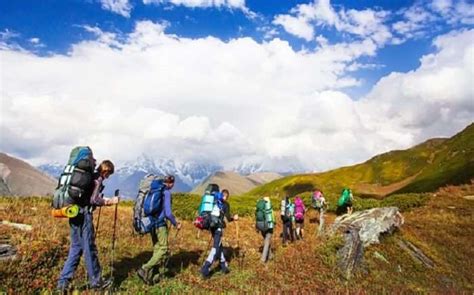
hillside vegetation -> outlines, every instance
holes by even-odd
[[[432,139],[407,150],[393,151],[376,156],[366,162],[321,173],[295,175],[282,178],[256,188],[248,193],[248,195],[260,196],[264,195],[277,196],[281,197],[287,194],[292,195],[313,190],[319,188],[332,195],[338,195],[341,189],[346,186],[351,187],[357,196],[366,197],[382,198],[388,195],[396,193],[431,192],[445,185],[468,183],[474,176],[474,124],[471,124],[461,132],[449,139]]]
[[[207,251],[210,233],[196,230],[190,221],[184,221],[183,229],[178,233],[172,229],[170,233],[170,275],[156,286],[145,286],[135,274],[135,270],[151,256],[152,247],[150,237],[135,235],[131,227],[132,208],[130,203],[122,203],[119,207],[118,231],[115,258],[115,289],[123,294],[202,293],[228,292],[233,293],[277,292],[320,293],[332,292],[343,293],[470,293],[474,292],[474,266],[471,262],[474,252],[473,244],[474,230],[472,223],[474,215],[474,200],[470,198],[474,193],[474,185],[458,187],[448,187],[434,194],[426,194],[423,202],[401,208],[406,221],[399,231],[383,239],[381,244],[369,247],[363,256],[366,262],[365,270],[350,281],[346,281],[341,277],[336,264],[336,251],[341,245],[340,238],[317,238],[315,234],[317,226],[314,210],[308,211],[305,239],[283,248],[278,236],[281,231],[281,223],[278,218],[276,233],[273,238],[275,258],[266,265],[259,263],[259,253],[262,242],[261,236],[255,232],[253,218],[246,218],[228,225],[224,235],[225,252],[230,262],[231,273],[226,276],[217,271],[208,281],[200,278],[199,269]],[[12,261],[0,261],[0,292],[11,294],[39,293],[54,289],[59,273],[67,256],[69,228],[67,221],[51,218],[49,198],[0,198],[0,219],[33,225],[33,231],[25,232],[0,225],[0,235],[3,243],[9,243],[18,247],[18,258]],[[101,263],[105,276],[110,273],[111,243],[114,208],[102,208],[101,222],[97,240]],[[192,211],[198,196],[180,194],[174,196],[174,211],[182,218],[194,216]],[[427,268],[402,250],[398,244],[401,239],[408,241],[422,250],[434,263],[434,268]],[[256,202],[244,206],[246,199],[235,197],[234,211],[241,214],[252,212]],[[82,261],[75,276],[74,287],[85,292],[86,276]],[[411,198],[400,197],[398,205],[410,202]],[[334,215],[330,213],[327,217],[328,227],[334,221]],[[93,220],[97,221],[97,210]]]

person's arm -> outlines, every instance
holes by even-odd
[[[99,178],[93,180],[94,186],[91,196],[90,201],[91,205],[100,206],[104,206],[106,205],[106,201],[103,197],[103,194],[101,193],[102,179],[101,177],[97,177]]]
[[[230,204],[227,202],[225,202],[225,210],[224,214],[226,219],[227,219],[228,222],[230,222],[234,221],[234,217],[232,215],[231,217],[230,210]]]
[[[165,218],[169,220],[173,226],[177,227],[177,222],[174,215],[173,214],[171,208],[171,194],[169,190],[165,190],[164,193],[164,202]]]

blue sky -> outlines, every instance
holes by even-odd
[[[197,38],[212,36],[225,40],[242,37],[250,37],[260,41],[264,40],[263,27],[272,27],[279,33],[275,36],[288,41],[295,50],[303,48],[313,49],[317,44],[314,40],[308,41],[288,33],[280,26],[271,25],[276,15],[287,13],[299,4],[312,3],[307,1],[283,1],[279,0],[265,1],[246,1],[244,5],[258,16],[252,18],[239,8],[225,6],[200,8],[168,3],[146,4],[142,1],[127,1],[131,7],[128,17],[104,8],[99,0],[70,0],[62,1],[56,0],[36,1],[0,1],[0,31],[18,34],[11,41],[40,55],[65,54],[70,50],[72,44],[95,37],[93,34],[86,32],[82,26],[86,25],[98,27],[105,31],[119,32],[125,34],[133,32],[136,21],[149,20],[156,22],[168,21],[167,33],[190,38]],[[377,68],[357,71],[355,76],[364,80],[360,86],[345,90],[357,98],[367,93],[375,82],[383,76],[393,71],[405,72],[419,67],[419,57],[433,51],[431,44],[432,38],[456,28],[466,27],[466,24],[459,23],[449,24],[441,19],[434,22],[439,27],[428,30],[418,37],[409,39],[398,45],[385,44],[379,48],[376,56],[367,58],[366,63],[378,64]],[[403,20],[403,11],[415,5],[426,7],[430,6],[430,1],[332,1],[331,5],[336,8],[364,10],[369,9],[388,11],[393,14],[389,23],[393,23]],[[353,36],[342,35],[336,30],[325,27],[319,27],[321,33],[331,42],[337,42],[343,40],[354,40]],[[41,46],[30,42],[30,38],[39,38]]]
[[[191,121],[202,127],[192,137],[183,130],[182,137],[169,135],[176,148],[190,145],[205,146],[212,145],[209,138],[220,132],[234,134],[239,141],[233,144],[250,148],[230,148],[232,152],[219,154],[218,164],[231,167],[248,160],[267,163],[276,158],[301,163],[308,157],[318,155],[310,166],[301,165],[303,170],[325,169],[361,160],[378,152],[408,146],[432,136],[450,135],[472,119],[470,108],[462,109],[472,97],[472,89],[460,94],[466,101],[439,102],[434,94],[431,107],[446,113],[459,108],[454,126],[440,128],[443,122],[430,118],[418,123],[415,114],[403,118],[393,114],[403,109],[404,101],[415,102],[408,89],[386,104],[387,115],[394,119],[389,127],[360,113],[391,80],[393,85],[400,82],[395,79],[425,79],[420,75],[441,75],[445,69],[433,67],[427,61],[431,55],[447,64],[449,40],[465,45],[455,49],[459,54],[468,53],[472,42],[460,42],[465,39],[469,40],[474,22],[473,2],[444,0],[422,1],[340,1],[318,0],[311,1],[253,0],[69,0],[19,1],[0,1],[0,47],[4,73],[2,97],[2,105],[13,110],[16,103],[25,97],[45,102],[51,112],[59,111],[58,101],[74,101],[77,89],[60,89],[52,81],[46,80],[36,89],[26,90],[33,81],[68,77],[63,85],[69,85],[89,74],[88,60],[104,62],[100,69],[109,74],[110,81],[100,75],[95,80],[112,88],[101,96],[117,95],[103,102],[127,107],[132,95],[144,112],[163,112],[170,117],[170,125]],[[303,111],[310,106],[346,109],[360,126],[347,131],[345,124],[329,128],[338,131],[330,139],[335,145],[338,137],[355,148],[349,153],[332,151],[325,155],[322,149],[314,149],[314,142],[327,135],[328,124],[334,124],[331,117],[324,124],[309,127],[292,117],[313,116]],[[65,140],[58,131],[55,148],[46,148],[47,142],[25,151],[20,144],[2,144],[2,149],[37,162],[47,162],[57,150],[66,149]],[[4,141],[34,140],[35,136],[28,133],[29,126],[12,128],[18,121],[2,121]],[[36,68],[40,63],[51,77],[33,77],[36,72],[17,78],[15,86],[9,86],[10,75]],[[134,70],[143,81],[125,80],[127,94],[116,92],[114,81],[128,75]],[[302,149],[289,149],[279,143],[289,138]],[[465,70],[463,78],[471,81],[468,63],[457,65]],[[359,146],[355,137],[362,132],[369,143]],[[159,89],[155,91],[146,89],[154,76]],[[96,84],[91,86],[81,94],[94,97]],[[143,141],[136,153],[152,153]],[[241,113],[227,111],[228,104],[235,108],[245,106]],[[187,151],[185,157],[196,157],[197,152]],[[284,111],[291,106],[299,109],[293,113]],[[204,148],[198,152],[200,157],[207,153],[209,149]],[[260,77],[261,81],[250,80],[248,75]],[[120,154],[119,158],[124,161],[131,157]],[[206,91],[205,84],[211,84],[212,91]],[[104,143],[98,148],[105,150],[109,144]],[[398,109],[390,105],[399,103],[403,106]],[[159,56],[167,56],[170,61],[163,61]],[[91,138],[110,131],[102,130]],[[123,63],[125,67],[117,68],[116,63]],[[415,99],[431,100],[418,95]],[[189,93],[181,92],[183,88],[189,89]],[[280,124],[288,128],[284,133]],[[121,75],[112,80],[113,74]],[[141,54],[130,54],[136,50]],[[253,57],[262,56],[260,61]]]

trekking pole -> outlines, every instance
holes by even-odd
[[[205,254],[210,251],[209,250],[211,245],[212,239],[213,241],[213,237],[211,234],[211,236],[206,249]],[[199,265],[202,265],[206,257],[206,254],[205,256],[204,254],[203,258],[201,258]]]
[[[116,228],[117,219],[118,207],[118,201],[115,205],[114,224],[113,228],[112,247],[111,264],[110,266],[111,270],[111,274],[110,276],[113,281],[114,260],[115,252]],[[115,190],[114,196],[118,197],[119,193],[119,189]]]
[[[101,210],[102,206],[100,206],[99,209],[98,217],[95,231],[94,235],[94,239],[96,239],[98,235],[99,229],[100,218],[101,214]]]
[[[170,245],[172,245],[174,244],[176,240],[180,230],[176,230],[176,232],[172,239],[168,242],[169,255],[167,257],[164,263],[165,268],[166,267],[172,255],[172,253]]]

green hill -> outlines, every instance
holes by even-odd
[[[474,122],[461,132],[449,139],[431,139],[410,149],[393,151],[376,156],[366,162],[352,166],[344,167],[321,173],[296,175],[285,177],[253,189],[248,195],[258,196],[265,195],[281,197],[286,194],[292,195],[311,191],[316,188],[320,188],[328,194],[337,195],[342,188],[346,186],[351,187],[356,195],[363,197],[370,197],[381,198],[395,193],[428,192],[434,191],[442,186],[450,184],[460,184],[469,182],[474,176]]]

